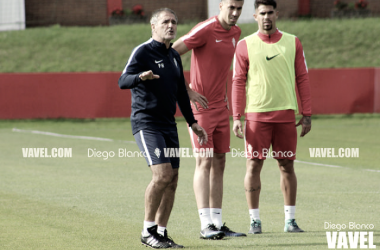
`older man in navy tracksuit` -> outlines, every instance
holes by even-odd
[[[181,59],[179,55],[171,46],[170,41],[175,38],[177,27],[177,18],[175,13],[166,7],[153,12],[151,20],[152,38],[134,49],[119,80],[120,89],[131,89],[132,97],[132,112],[131,116],[132,132],[138,145],[153,173],[152,180],[146,189],[145,198],[145,212],[144,227],[141,237],[142,244],[155,248],[182,248],[183,246],[176,244],[167,234],[166,228],[174,201],[175,192],[178,179],[179,155],[172,157],[165,156],[164,148],[179,148],[178,134],[174,117],[177,103],[189,126],[199,137],[201,142],[207,142],[207,135],[194,118],[190,105],[190,101],[186,90]]]

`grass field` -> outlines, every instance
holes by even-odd
[[[95,120],[56,120],[0,121],[0,170],[0,249],[146,249],[138,243],[143,221],[143,198],[145,189],[151,178],[150,171],[143,158],[125,158],[116,156],[105,160],[88,156],[88,149],[117,152],[121,148],[133,151],[138,151],[131,132],[129,119],[99,119]],[[262,173],[262,187],[260,207],[263,224],[263,234],[244,238],[215,241],[198,240],[200,226],[192,186],[192,178],[194,170],[194,158],[181,158],[180,178],[174,207],[168,229],[174,240],[190,249],[327,249],[326,231],[335,231],[323,228],[325,222],[347,225],[351,222],[374,225],[374,244],[380,247],[380,194],[379,139],[380,115],[355,115],[351,116],[315,116],[311,133],[298,141],[297,159],[296,170],[298,179],[297,222],[306,232],[302,234],[283,234],[283,202],[279,184],[279,172],[274,160],[268,158]],[[249,216],[244,194],[243,181],[245,170],[245,159],[228,154],[224,190],[223,220],[234,230],[247,232],[249,228]],[[310,158],[309,148],[360,148],[359,158]],[[72,148],[72,158],[23,158],[22,148]],[[33,130],[69,135],[108,138],[113,141],[105,141],[58,137],[29,133]],[[184,121],[180,119],[178,125],[181,147],[189,148],[190,144]],[[243,142],[232,135],[231,148],[243,149]],[[312,165],[318,163],[326,165]]]
[[[149,39],[151,35],[150,25],[145,24],[128,25],[105,27],[64,27],[56,26],[41,28],[32,28],[21,31],[0,32],[0,72],[76,72],[87,71],[91,72],[102,71],[122,71],[133,48]],[[380,41],[377,34],[374,30],[380,30],[380,18],[364,18],[362,19],[317,19],[293,21],[279,19],[277,25],[279,29],[298,36],[303,44],[306,57],[309,68],[375,67],[380,67]],[[242,30],[241,39],[257,31],[257,23],[239,25]],[[187,33],[196,23],[191,24],[179,24],[177,38]],[[191,53],[187,53],[182,58],[185,70],[189,70]]]

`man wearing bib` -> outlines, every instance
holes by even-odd
[[[259,198],[261,187],[260,173],[266,157],[272,157],[277,160],[281,175],[280,184],[284,199],[285,225],[284,232],[304,232],[298,226],[295,220],[295,212],[297,185],[297,180],[294,170],[294,164],[297,142],[297,135],[296,126],[302,125],[301,138],[311,130],[311,102],[309,81],[307,67],[301,42],[296,36],[277,30],[276,21],[278,17],[277,5],[275,0],[256,0],[254,17],[258,24],[259,30],[255,33],[239,41],[235,54],[233,78],[232,97],[233,115],[234,119],[233,130],[236,136],[245,140],[245,151],[247,159],[246,172],[244,183],[250,218],[250,234],[257,234],[262,232],[259,210]],[[295,125],[295,115],[298,111],[296,88],[298,89],[301,102],[303,118]],[[245,122],[244,137],[241,118],[245,113]],[[244,100],[246,100],[246,106],[243,114]]]

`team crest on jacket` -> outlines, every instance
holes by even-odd
[[[235,48],[236,42],[235,38],[232,38],[232,43]]]
[[[173,58],[174,60],[174,62],[177,68],[178,68],[177,62],[175,58]]]
[[[158,159],[160,156],[161,152],[159,148],[156,148],[154,152]]]

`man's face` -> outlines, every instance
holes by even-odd
[[[276,25],[276,21],[278,17],[278,11],[277,11],[272,7],[274,6],[266,5],[258,5],[260,6],[256,9],[256,14],[255,12],[254,17],[258,24],[259,28],[259,30],[263,32],[264,33],[268,34],[274,33],[277,28]]]
[[[242,7],[244,3],[244,1],[226,0],[221,2],[220,3],[220,16],[223,22],[229,26],[233,26],[237,23],[238,19],[240,16],[242,11]]]
[[[175,17],[174,14],[164,11],[162,12],[161,12],[156,23],[151,25],[152,29],[153,38],[158,41],[161,42],[170,41],[174,39],[175,39],[177,31],[177,22]]]

